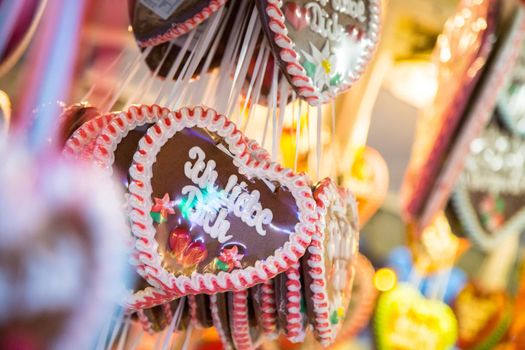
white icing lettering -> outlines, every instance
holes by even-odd
[[[227,234],[231,224],[227,219],[227,214],[231,212],[249,226],[254,227],[257,233],[262,236],[267,235],[264,227],[273,221],[273,212],[269,209],[263,208],[260,202],[260,192],[256,190],[248,192],[247,185],[244,181],[238,182],[239,178],[234,174],[229,177],[224,191],[217,191],[215,184],[219,174],[215,171],[216,163],[213,159],[206,161],[206,153],[199,147],[195,146],[188,151],[189,159],[196,160],[192,165],[192,161],[185,162],[184,169],[185,176],[198,186],[188,185],[182,188],[182,195],[187,195],[183,209],[189,220],[203,227],[204,231],[212,238],[216,239],[222,244],[234,237]]]

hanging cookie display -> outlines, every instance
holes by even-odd
[[[462,349],[490,349],[494,348],[506,333],[510,325],[512,318],[512,305],[509,295],[504,291],[496,291],[492,292],[484,291],[475,284],[469,283],[461,292],[457,297],[453,307],[458,321],[458,346]]]
[[[298,94],[312,105],[318,105],[332,100],[335,96],[349,88],[359,79],[371,58],[378,41],[380,25],[380,16],[381,5],[379,0],[352,0],[348,1],[306,0],[283,1],[279,0],[256,0],[263,24],[274,54],[282,71]]]
[[[305,292],[306,310],[311,323],[314,327],[314,335],[322,344],[327,345],[333,342],[338,331],[343,323],[350,299],[354,275],[354,266],[359,242],[358,217],[355,199],[348,191],[339,188],[331,179],[326,178],[314,187],[314,197],[317,203],[319,220],[317,230],[312,239],[312,243],[302,259],[303,274],[305,282]]]
[[[133,33],[139,46],[144,47],[158,45],[176,38],[189,32],[224,6],[227,0],[193,0],[189,1],[175,0],[164,1],[152,0],[129,0],[128,5],[130,17],[130,22],[133,29]]]
[[[244,289],[273,277],[286,269],[304,253],[313,233],[315,203],[312,198],[307,179],[275,164],[253,159],[247,151],[246,140],[230,121],[212,110],[198,107],[193,109],[184,108],[174,112],[168,110],[167,115],[151,127],[140,142],[130,172],[130,215],[141,272],[151,285],[170,291],[174,295],[206,293]]]
[[[374,323],[377,348],[381,350],[398,349],[416,349],[445,350],[449,349],[455,344],[457,337],[457,321],[451,308],[442,301],[427,299],[415,288],[406,284],[400,284],[392,290],[381,295],[377,304]]]
[[[462,226],[467,233],[482,249],[491,250],[505,237],[512,234],[519,234],[525,231],[525,208],[523,204],[523,196],[525,192],[525,169],[523,156],[525,152],[525,142],[520,136],[507,134],[497,124],[491,123],[482,135],[473,141],[470,147],[470,152],[452,198],[452,204]]]

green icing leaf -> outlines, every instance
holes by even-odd
[[[333,86],[340,85],[341,81],[341,75],[342,74],[338,73],[332,77],[330,81],[330,85]]]
[[[330,320],[331,324],[335,325],[338,324],[339,320],[339,318],[338,314],[336,310],[334,310],[331,315],[330,318]]]
[[[317,68],[315,64],[307,60],[305,60],[302,64],[306,71],[307,75],[308,76],[313,79]]]
[[[167,219],[160,214],[162,213],[156,212],[150,212],[150,214],[152,218],[156,223],[161,224],[167,221]]]
[[[230,268],[228,264],[220,260],[216,259],[215,262],[216,265],[219,270],[223,271],[228,272]]]

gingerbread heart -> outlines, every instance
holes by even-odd
[[[357,211],[355,199],[351,193],[338,187],[331,179],[326,178],[314,187],[314,197],[317,203],[318,213],[318,228],[306,253],[302,260],[303,275],[306,287],[304,291],[307,311],[310,322],[314,327],[314,335],[325,346],[333,342],[345,318],[345,314],[349,304],[354,275],[354,267],[358,246],[359,236]]]
[[[432,104],[423,110],[424,116],[417,127],[416,138],[412,148],[412,155],[403,184],[402,193],[403,210],[407,218],[418,222],[424,228],[443,205],[436,204],[437,196],[445,202],[456,180],[448,174],[446,179],[443,174],[461,168],[464,158],[451,158],[448,153],[463,152],[455,145],[458,140],[455,136],[459,134],[458,128],[466,129],[465,121],[472,117],[467,112],[467,106],[472,102],[475,89],[481,78],[495,42],[493,38],[497,25],[496,21],[498,5],[497,1],[485,1],[481,2],[460,2],[456,13],[447,20],[444,33],[440,36],[433,54],[438,65],[438,82],[437,93]],[[489,94],[495,96],[493,84],[487,84]],[[461,44],[465,37],[470,38],[470,45]],[[485,23],[482,29],[477,28],[476,23]],[[477,129],[480,122],[476,121],[472,130]],[[510,36],[507,44],[514,45],[515,39],[509,40]],[[433,213],[426,212],[432,203]],[[487,108],[485,101],[481,100],[483,108]],[[505,59],[500,65],[507,64]],[[449,159],[455,159],[453,165]],[[508,51],[512,52],[510,46]]]
[[[471,145],[471,153],[467,158],[464,169],[457,184],[452,200],[454,209],[464,230],[482,249],[489,250],[508,235],[519,234],[525,230],[525,207],[523,203],[523,196],[525,192],[525,173],[523,163],[519,162],[525,151],[525,140],[518,136],[509,134],[493,122]]]
[[[130,15],[130,22],[133,29],[133,33],[140,47],[145,47],[158,45],[175,39],[180,36],[185,34],[192,30],[224,6],[227,0],[187,0],[183,1],[179,0],[128,0],[128,4]]]
[[[87,348],[92,344],[95,329],[99,329],[106,318],[107,312],[113,308],[124,270],[126,258],[124,240],[126,230],[125,217],[117,200],[117,196],[112,182],[100,176],[100,172],[87,166],[49,156],[39,159],[15,142],[6,142],[0,148],[0,157],[3,163],[0,173],[0,205],[3,209],[0,214],[0,237],[2,241],[0,248],[0,286],[2,293],[0,332],[0,349],[39,348],[58,349]]]
[[[139,272],[154,286],[165,290],[174,296],[242,290],[273,277],[286,270],[303,255],[314,231],[315,205],[306,178],[281,167],[277,164],[255,159],[250,154],[244,137],[231,122],[211,109],[198,108],[184,108],[175,112],[163,109],[163,117],[150,128],[139,144],[130,173],[130,217],[135,237]]]
[[[446,350],[453,346],[457,337],[457,322],[451,308],[441,301],[425,299],[416,289],[409,285],[401,284],[394,289],[381,295],[376,309],[375,322],[375,330],[378,350],[395,349],[414,349]]]
[[[378,41],[380,22],[380,0],[326,1],[300,0],[291,1],[273,0],[256,0],[264,29],[270,42],[274,55],[278,60],[282,71],[298,94],[312,105],[318,105],[332,100],[335,96],[351,87],[360,77],[372,56]],[[347,28],[351,25],[353,29],[349,32]]]
[[[454,310],[458,320],[458,327],[459,333],[458,346],[463,349],[491,349],[497,344],[505,334],[510,325],[512,318],[512,308],[510,298],[504,291],[494,292],[485,292],[480,289],[474,284],[468,284],[461,292],[456,299],[454,306]]]

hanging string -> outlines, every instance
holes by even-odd
[[[135,100],[139,97],[141,99],[148,95],[149,90],[151,86],[158,78],[159,73],[167,58],[173,46],[173,41],[169,43],[169,44],[167,49],[165,53],[152,74],[148,71],[143,77],[137,87],[135,87],[130,95],[126,101],[124,105],[127,106],[131,105],[134,102],[139,102]]]
[[[286,115],[286,110],[289,92],[289,85],[287,79],[281,79],[280,85],[281,86],[279,94],[280,101],[279,102],[279,116],[278,123],[277,138],[276,142],[277,146],[277,149],[279,149],[281,141],[282,133],[283,129],[284,119]]]
[[[251,104],[248,116],[245,124],[243,127],[243,132],[247,131],[249,119],[250,121],[255,110],[254,106],[258,104],[260,100],[262,87],[264,80],[268,63],[270,52],[270,48],[265,40],[261,49],[265,51],[262,61],[262,65],[260,70],[257,75],[256,80],[255,87],[254,92],[255,90],[255,97]]]
[[[316,156],[317,163],[316,168],[316,175],[318,180],[320,180],[320,173],[322,146],[322,106],[319,105],[317,108],[317,135]]]
[[[172,339],[172,335],[174,334],[175,327],[179,328],[180,322],[186,301],[186,297],[182,297],[184,298],[181,298],[177,306],[177,308],[174,316],[171,322],[167,332],[167,335],[163,343],[162,350],[167,350],[170,344]]]
[[[116,95],[115,93],[107,104],[104,103],[101,107],[101,112],[107,112],[111,110],[121,96],[124,90],[130,83],[135,77],[137,73],[142,66],[142,61],[148,56],[152,49],[152,47],[148,47],[141,53],[138,61],[132,65],[130,73],[126,76],[124,80],[120,85],[118,89]]]
[[[126,318],[125,324],[121,335],[119,341],[117,345],[117,350],[124,350],[124,348],[126,341],[127,337],[131,322],[130,317]],[[112,347],[108,345],[108,349],[112,349]]]
[[[301,122],[302,104],[302,100],[298,100],[298,105],[296,117],[296,122],[295,149],[294,168],[294,172],[297,172],[298,160],[299,152],[300,148],[299,147],[299,143],[301,131]]]
[[[165,96],[166,89],[173,86],[173,82],[175,78],[176,73],[178,72],[183,59],[187,52],[190,45],[193,41],[196,31],[191,31],[188,35],[173,64],[163,82],[155,99],[155,104],[161,104],[162,100]]]
[[[191,334],[193,329],[194,328],[190,325],[187,330],[186,333],[185,339],[183,344],[181,350],[187,350],[190,344]]]
[[[111,75],[110,72],[114,70],[115,66],[116,66],[120,67],[122,63],[124,55],[124,50],[122,50],[108,66],[102,73],[102,77],[106,77]],[[84,96],[79,100],[84,101],[89,101],[95,90],[98,86],[99,79],[96,79]],[[133,61],[132,61],[124,68],[126,69],[132,65]],[[140,55],[137,54],[134,60],[140,59]],[[120,73],[119,76],[121,76]]]

